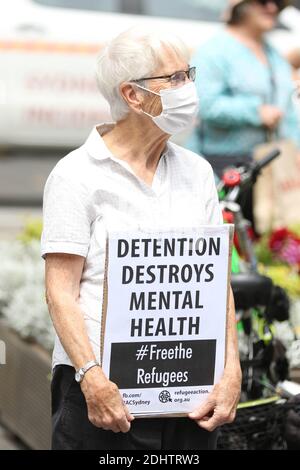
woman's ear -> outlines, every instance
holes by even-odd
[[[135,112],[137,112],[141,113],[142,111],[141,107],[142,103],[140,98],[139,96],[140,94],[136,92],[136,90],[133,84],[129,82],[125,82],[121,84],[119,88],[120,94],[130,108],[134,109]]]

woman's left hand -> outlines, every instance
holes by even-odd
[[[208,431],[212,431],[223,424],[230,423],[234,420],[237,406],[239,401],[241,389],[241,373],[239,365],[235,368],[231,368],[230,370],[225,370],[221,380],[218,384],[216,384],[205,402],[194,411],[187,416],[196,421],[199,426]]]

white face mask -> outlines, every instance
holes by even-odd
[[[136,84],[139,88],[143,89],[161,97],[162,109],[161,115],[153,116],[143,111],[143,113],[151,117],[154,123],[162,130],[166,133],[172,135],[186,130],[191,127],[197,114],[199,101],[196,88],[194,82],[190,82],[178,88],[173,88],[163,89],[158,93]]]

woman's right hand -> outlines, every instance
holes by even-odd
[[[94,367],[86,374],[81,384],[81,388],[86,400],[88,411],[88,417],[91,423],[97,427],[107,430],[110,430],[116,433],[121,432],[125,433],[129,431],[134,418],[129,412],[127,408],[123,403],[119,390],[116,384],[107,379],[99,367]]]
[[[260,116],[262,121],[262,124],[266,126],[267,128],[272,129],[276,128],[283,116],[281,109],[276,106],[265,104],[267,105],[262,105],[259,109]]]

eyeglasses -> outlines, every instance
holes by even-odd
[[[185,83],[187,77],[190,81],[195,81],[196,75],[196,67],[189,67],[189,69],[185,71],[178,71],[171,75],[160,76],[152,77],[147,77],[131,81],[136,82],[150,80],[164,79],[170,82],[172,86],[176,86],[182,83]]]

